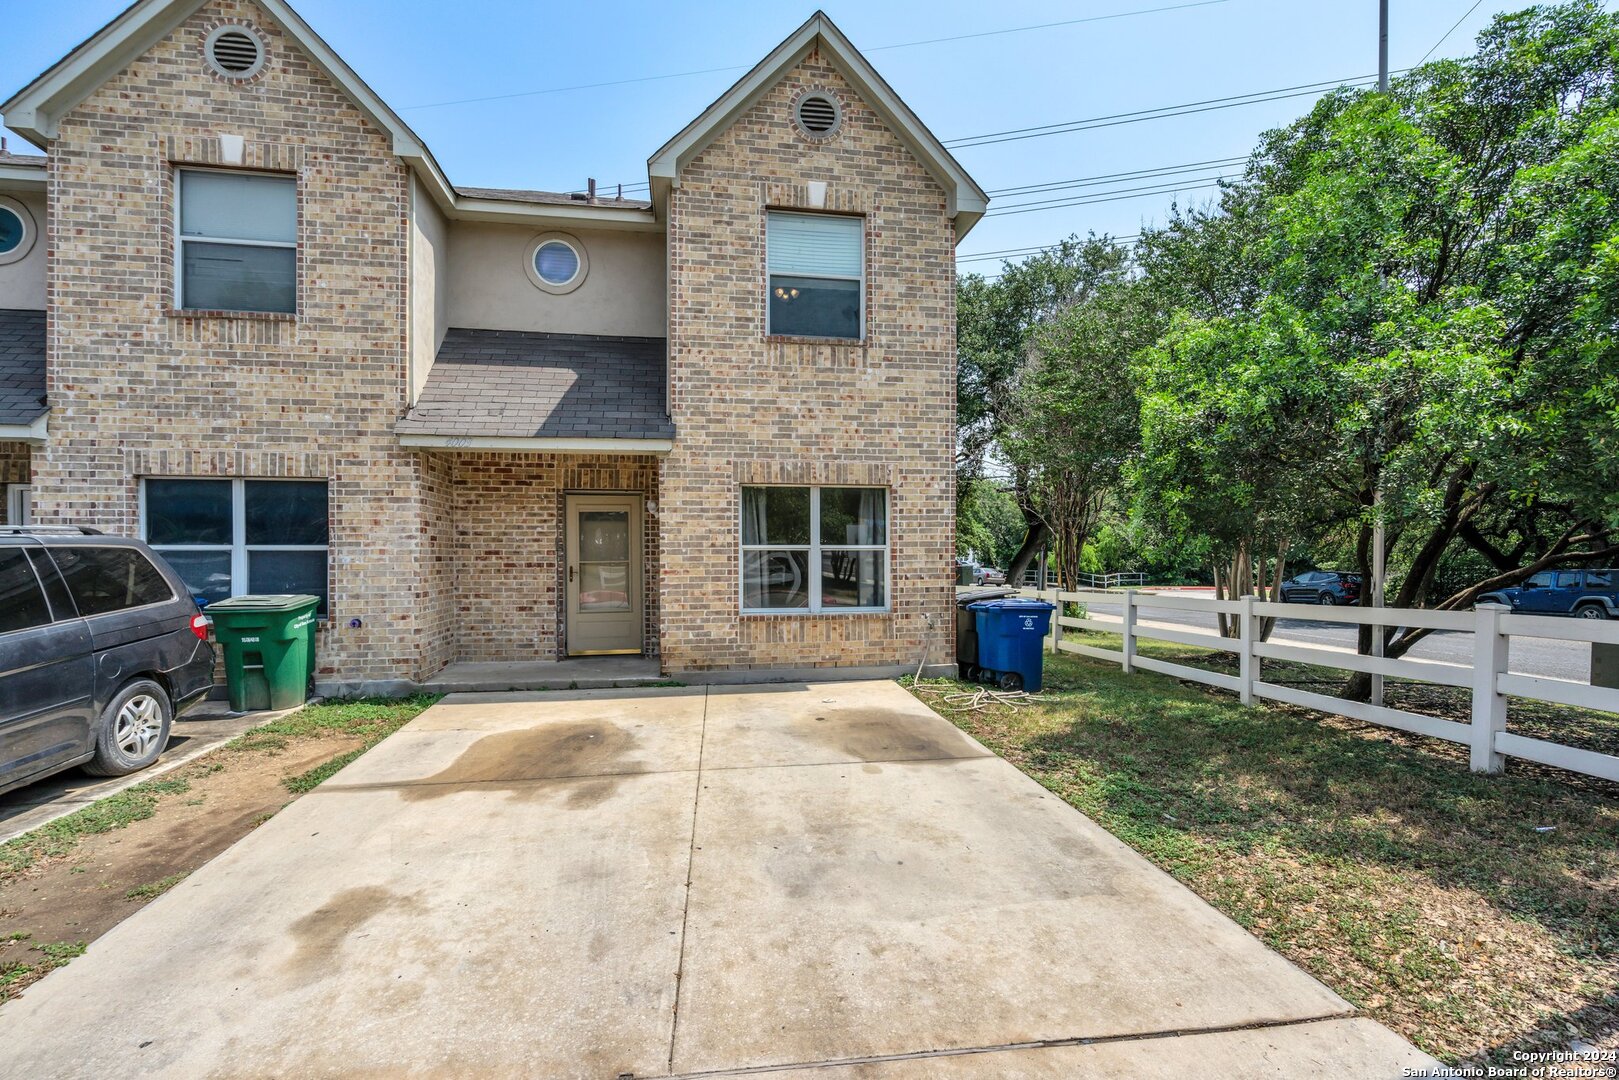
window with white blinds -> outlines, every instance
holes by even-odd
[[[771,211],[767,218],[768,334],[778,336],[860,339],[863,335],[863,218]]]

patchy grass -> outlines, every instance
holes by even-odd
[[[189,792],[192,780],[227,770],[241,754],[277,754],[316,738],[339,737],[361,740],[362,745],[284,782],[294,796],[308,791],[436,702],[436,696],[420,695],[402,699],[360,699],[312,704],[246,733],[202,759],[170,775],[142,782],[0,846],[0,884],[46,860],[68,855],[86,837],[118,829],[156,815],[163,799]]]
[[[930,705],[1374,1017],[1445,1061],[1506,1063],[1514,1051],[1566,1046],[1571,1039],[1609,1040],[1619,1023],[1619,786],[1511,764],[1507,776],[1478,777],[1447,744],[1282,705],[1244,708],[1231,698],[1144,672],[1129,676],[1103,662],[1061,655],[1047,660],[1046,690],[1031,708],[972,713]]]
[[[56,968],[64,966],[73,959],[84,954],[88,944],[83,941],[71,942],[56,942],[40,945],[37,950],[43,958],[33,963],[6,959],[4,952],[0,952],[0,1003],[8,1000]],[[8,943],[20,940],[13,936]]]
[[[157,881],[141,885],[127,890],[124,898],[131,901],[148,902],[163,894],[186,878],[189,873],[181,872],[169,875]]]

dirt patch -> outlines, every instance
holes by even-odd
[[[310,739],[274,754],[220,750],[165,777],[167,781],[185,781],[185,790],[164,797],[158,813],[115,830],[85,837],[71,852],[0,881],[0,972],[13,971],[10,981],[0,980],[0,1001],[48,970],[56,943],[90,943],[223,851],[292,800],[284,781],[362,745],[359,738],[337,736]]]
[[[614,724],[600,721],[580,721],[498,733],[483,737],[463,751],[456,761],[441,771],[403,789],[401,795],[407,802],[439,798],[471,784],[494,785],[573,777],[603,777],[577,802],[570,798],[569,806],[593,806],[613,794],[612,775],[647,772],[648,765],[632,757],[639,740],[632,732]]]
[[[919,716],[905,711],[880,709],[827,709],[808,722],[794,724],[791,729],[794,735],[837,754],[866,762],[909,760],[955,760],[975,755],[956,731],[933,716]]]

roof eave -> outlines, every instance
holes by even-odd
[[[47,442],[48,410],[42,412],[29,424],[0,424],[0,441],[20,442],[31,445],[42,446]]]
[[[659,218],[652,209],[616,207],[584,204],[575,206],[470,197],[457,192],[448,206],[440,206],[453,219],[517,224],[556,225],[614,230],[658,231],[661,227]]]
[[[30,190],[44,190],[47,185],[47,170],[44,161],[34,164],[0,163],[0,189],[7,190],[25,189]]]
[[[503,450],[516,452],[605,454],[620,455],[666,455],[673,449],[673,439],[588,438],[469,435],[416,434],[399,432],[401,447],[426,450],[449,451],[478,450]]]

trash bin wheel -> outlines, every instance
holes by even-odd
[[[973,663],[960,663],[958,666],[958,676],[961,682],[973,682],[977,681],[980,671],[979,667]]]
[[[1023,686],[1023,678],[1020,673],[1013,671],[1000,673],[997,683],[1000,690],[1007,691],[1014,691],[1021,690]]]

